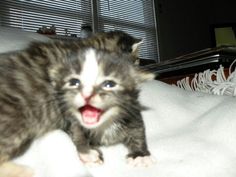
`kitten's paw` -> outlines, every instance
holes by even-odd
[[[156,163],[156,159],[154,157],[150,156],[139,156],[135,158],[128,157],[130,158],[127,158],[127,163],[130,165],[134,167],[147,167],[152,165]]]
[[[92,166],[97,166],[103,164],[103,161],[101,160],[99,152],[96,150],[89,150],[89,153],[84,154],[82,153],[79,154],[79,156],[81,160],[85,165]]]
[[[21,165],[16,164],[12,162],[7,162],[3,164],[0,167],[0,177],[33,177],[34,175],[34,174],[33,170],[28,167]]]

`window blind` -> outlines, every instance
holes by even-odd
[[[104,31],[115,30],[122,30],[138,38],[143,38],[143,43],[141,46],[140,58],[146,59],[150,59],[158,61],[158,54],[157,47],[158,49],[157,33],[155,20],[154,5],[154,0],[128,0],[124,1],[118,0],[97,0],[98,13],[98,30]]]
[[[154,8],[154,0],[99,0],[5,0],[0,2],[0,18],[1,26],[14,27],[20,28],[26,31],[36,32],[40,28],[43,26],[49,27],[53,25],[55,26],[57,35],[66,35],[66,30],[70,34],[68,35],[75,34],[80,38],[81,26],[84,24],[93,26],[95,32],[99,31],[122,30],[138,38],[143,38],[143,43],[140,52],[139,57],[145,59],[150,59],[159,61],[157,35]]]
[[[49,27],[55,24],[57,35],[65,35],[66,31],[70,34],[74,34],[79,35],[82,24],[92,24],[91,5],[90,1],[72,0],[5,0],[0,2],[0,8],[1,24],[2,26],[15,27],[23,29],[29,31],[36,32],[40,27],[45,26]]]

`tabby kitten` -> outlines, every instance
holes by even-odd
[[[141,114],[143,109],[138,100],[139,91],[138,87],[142,82],[153,79],[153,75],[139,71],[129,61],[129,55],[113,53],[109,53],[102,51],[96,51],[92,49],[85,51],[81,71],[67,78],[71,82],[63,87],[72,91],[65,95],[65,101],[72,104],[69,107],[69,114],[65,115],[68,119],[73,120],[68,131],[77,148],[80,153],[81,160],[87,163],[102,163],[103,159],[102,154],[97,147],[103,145],[107,146],[122,143],[128,148],[129,152],[127,156],[131,162],[137,165],[148,165],[151,163],[151,159],[149,158],[150,152],[148,151],[145,134],[145,129]],[[138,162],[132,162],[138,159],[141,164]]]
[[[91,142],[97,143],[96,141],[103,143],[107,141],[109,144],[119,142],[124,142],[130,150],[129,156],[135,157],[138,155],[144,156],[149,154],[146,145],[143,122],[142,121],[140,111],[141,107],[137,100],[138,92],[136,86],[142,82],[152,78],[152,74],[144,73],[135,68],[129,63],[130,55],[110,53],[107,51],[99,51],[85,46],[79,47],[77,42],[72,43],[62,42],[54,42],[50,43],[34,43],[29,48],[22,52],[0,55],[0,160],[1,164],[19,155],[24,152],[35,138],[39,137],[52,130],[57,129],[64,129],[65,123],[64,116],[67,119],[73,119],[78,125],[83,127],[84,131],[80,131],[81,135],[73,137],[75,143],[80,138],[79,143],[86,144],[86,135],[93,139]],[[111,142],[110,132],[115,132],[116,141]],[[123,130],[121,136],[116,136],[120,131],[120,127]],[[96,139],[92,137],[96,134]]]

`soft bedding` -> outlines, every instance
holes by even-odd
[[[235,167],[236,161],[236,101],[234,97],[230,96],[218,96],[195,91],[189,91],[157,81],[153,81],[144,84],[141,89],[141,93],[140,97],[142,104],[150,108],[143,112],[148,143],[152,156],[156,158],[156,163],[149,167],[131,167],[126,164],[125,157],[127,151],[124,146],[119,145],[102,148],[105,161],[103,165],[92,167],[85,167],[80,161],[74,146],[69,137],[63,132],[59,130],[51,132],[35,141],[27,152],[22,156],[14,160],[17,163],[29,166],[35,170],[35,177],[111,177],[210,177],[236,177],[236,171]],[[36,40],[49,40],[41,35],[30,33],[25,33],[15,30],[9,30],[5,28],[0,28],[0,40],[2,44],[0,48],[0,52],[7,52],[13,50],[19,50],[28,45],[29,41]],[[236,79],[231,79],[229,82],[233,83]],[[234,86],[235,84],[229,85]]]
[[[22,157],[17,159],[17,163],[25,164],[30,166],[37,171],[36,177],[58,177],[62,176],[73,177],[78,176],[111,177],[195,177],[236,177],[236,171],[235,167],[236,161],[236,121],[235,117],[236,113],[236,102],[234,97],[218,96],[198,92],[188,91],[157,81],[153,81],[143,85],[141,89],[141,102],[145,105],[149,107],[149,110],[143,112],[146,128],[148,144],[153,156],[156,158],[156,163],[149,167],[131,167],[125,163],[126,148],[120,145],[109,147],[103,147],[104,157],[105,161],[103,165],[92,167],[84,167],[79,160],[73,145],[68,137],[63,132],[59,131],[52,132],[34,143],[31,149]]]

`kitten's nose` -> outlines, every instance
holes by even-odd
[[[92,96],[93,88],[85,88],[83,89],[81,94],[85,101],[88,102]]]
[[[83,95],[82,95],[86,103],[87,104],[88,104],[92,96],[92,95],[86,97]]]

